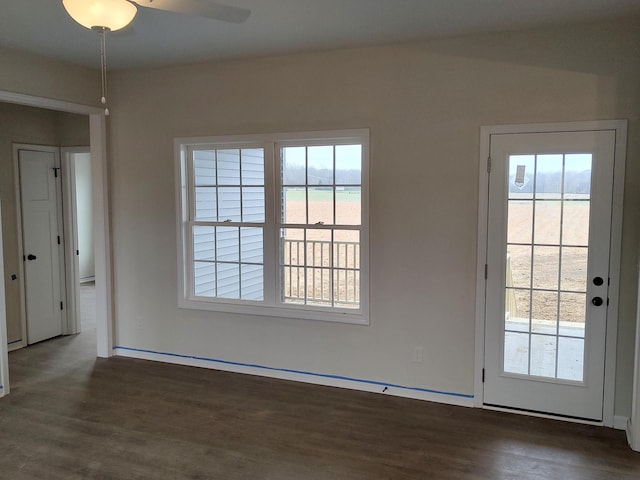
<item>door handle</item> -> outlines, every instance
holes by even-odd
[[[601,306],[603,303],[603,299],[600,297],[594,297],[592,300],[592,304],[595,306]]]
[[[29,261],[36,260],[37,257],[35,255],[31,254],[30,253],[27,257],[27,258]]]
[[[598,276],[593,279],[593,284],[597,286],[599,286],[603,285],[604,281],[602,277],[601,277]]]

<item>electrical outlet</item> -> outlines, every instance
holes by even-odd
[[[423,363],[424,352],[424,348],[422,347],[415,347],[413,353],[413,362],[416,363]]]

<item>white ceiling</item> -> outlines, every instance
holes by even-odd
[[[128,68],[196,62],[227,58],[255,56],[396,42],[424,38],[534,27],[640,15],[640,0],[222,0],[218,2],[250,9],[253,13],[242,25],[141,8],[132,24],[124,30],[110,34],[108,41],[108,64],[110,68]],[[0,46],[25,50],[92,67],[99,67],[99,47],[97,34],[78,25],[67,15],[60,0],[0,0]]]

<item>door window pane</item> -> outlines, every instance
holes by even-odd
[[[585,334],[585,326],[586,304],[587,298],[585,293],[563,293],[560,294],[560,323],[559,334],[564,336],[579,337],[584,338]]]
[[[588,247],[582,247],[577,248],[569,247],[564,247],[562,251],[561,266],[562,270],[561,277],[561,286],[562,290],[585,292],[587,288]]]
[[[584,365],[584,339],[580,338],[570,338],[560,337],[558,347],[558,365],[557,378],[578,381],[583,381]]]
[[[560,247],[535,246],[533,249],[533,287],[541,289],[551,289],[556,290],[558,286],[560,259]]]
[[[534,202],[531,200],[509,200],[508,205],[508,222],[507,241],[510,243],[519,243],[530,244],[533,236],[533,208]]]
[[[527,375],[529,371],[529,334],[525,334],[510,332],[505,332],[504,359],[504,372]]]
[[[546,377],[556,377],[556,359],[557,337],[548,335],[537,335],[533,334],[531,337],[531,352],[530,375]]]
[[[530,318],[530,298],[531,294],[529,289],[514,289],[506,288],[505,323],[505,329],[511,331],[516,331],[529,332]]]
[[[534,241],[537,244],[542,244],[559,245],[560,241],[561,221],[561,208],[562,202],[558,200],[536,200],[535,204]]]
[[[508,245],[507,256],[506,286],[518,288],[531,288],[531,262],[532,248],[528,245],[524,246],[518,245]]]

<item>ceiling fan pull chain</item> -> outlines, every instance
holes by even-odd
[[[105,107],[105,115],[108,116],[109,115],[109,111],[106,98],[107,92],[107,77],[106,54],[106,33],[108,29],[100,26],[99,30],[101,51],[101,71],[102,93],[101,102]]]

